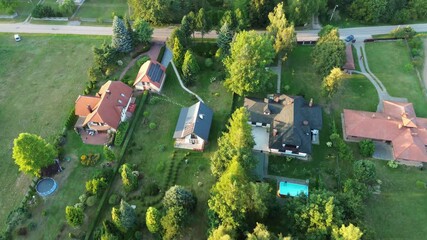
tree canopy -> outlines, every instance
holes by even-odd
[[[270,79],[270,72],[266,67],[273,62],[275,51],[273,47],[273,41],[271,37],[267,35],[261,35],[254,31],[242,31],[235,36],[235,41],[231,43],[231,55],[224,59],[224,63],[228,76],[225,81],[224,84],[229,90],[238,94],[239,95],[244,96],[250,93],[259,92],[265,89],[267,83]]]
[[[249,118],[247,110],[243,108],[236,109],[229,120],[227,128],[228,132],[224,132],[222,136],[218,140],[218,149],[211,158],[211,170],[213,175],[219,178],[229,165],[233,157],[235,157],[239,160],[243,167],[249,170],[254,166],[254,159],[252,155],[252,149],[255,144],[252,134],[251,126],[248,124]]]
[[[67,206],[65,210],[66,215],[66,219],[69,225],[73,226],[74,227],[81,226],[79,225],[83,224],[84,216],[83,210],[81,208],[72,206]]]
[[[119,208],[113,207],[111,213],[111,217],[113,222],[117,227],[119,229],[124,232],[126,232],[130,229],[134,227],[136,224],[136,214],[135,209],[131,207],[128,203],[123,200],[121,200]]]
[[[182,69],[182,67],[185,55],[184,54],[184,48],[180,41],[178,37],[175,37],[173,49],[173,61],[176,66],[178,69]]]
[[[333,239],[336,240],[359,240],[362,238],[363,234],[363,232],[357,227],[350,223],[347,227],[343,224],[338,230],[338,228],[334,228],[333,231]]]
[[[161,221],[160,223],[161,217],[161,213],[154,207],[150,207],[147,209],[146,216],[146,225],[148,230],[152,233],[158,233],[161,229]]]
[[[185,54],[183,63],[182,67],[182,71],[184,79],[185,84],[188,85],[189,85],[195,82],[196,78],[196,74],[199,72],[200,68],[195,57],[194,56],[191,50],[187,50]]]
[[[136,19],[133,25],[134,25],[134,27],[135,39],[139,42],[143,44],[149,44],[151,41],[153,32],[153,28],[151,27],[149,23],[142,19],[138,18],[139,19]]]
[[[288,7],[287,7],[291,21],[292,21],[297,25],[302,25],[311,22],[312,17],[315,15],[326,12],[328,0],[288,0]]]
[[[122,19],[116,16],[114,16],[113,23],[112,47],[118,51],[118,52],[122,52],[126,53],[132,51],[133,46],[132,41],[132,37],[130,32],[128,32]]]
[[[220,29],[220,30],[218,33],[217,43],[218,47],[221,51],[222,56],[228,56],[230,51],[230,43],[232,42],[233,36],[234,35],[227,22],[225,22]]]
[[[322,88],[326,95],[331,98],[333,94],[337,91],[344,77],[344,72],[338,67],[334,67],[330,72],[330,74],[323,79],[322,84]]]
[[[176,207],[181,207],[187,211],[191,211],[194,210],[196,201],[195,202],[195,198],[192,193],[181,186],[175,185],[167,190],[163,199],[163,204],[166,209],[168,209],[175,206]]]
[[[315,69],[319,75],[323,78],[328,75],[333,68],[336,67],[340,68],[345,62],[345,45],[343,41],[339,39],[339,34],[337,29],[332,29],[331,31],[320,38],[315,47],[312,53],[313,63]]]
[[[44,167],[48,166],[54,163],[54,158],[58,155],[54,147],[39,136],[33,134],[25,133],[21,133],[18,137],[14,139],[14,143],[12,156],[15,161],[15,163],[19,166],[19,170],[27,174],[31,174],[35,176],[40,176],[40,170]]]
[[[236,232],[230,227],[226,227],[222,225],[220,225],[220,226],[212,231],[208,239],[209,240],[231,240],[236,239]]]
[[[274,11],[269,13],[268,16],[270,23],[271,24],[267,27],[267,31],[273,36],[274,40],[274,48],[276,52],[281,55],[287,52],[289,52],[295,47],[296,43],[296,35],[293,24],[288,23],[285,14],[283,7],[283,3],[279,3],[274,9]]]

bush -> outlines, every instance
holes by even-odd
[[[73,0],[64,0],[62,4],[61,4],[59,8],[61,13],[65,16],[71,16],[74,12],[76,10],[76,6]]]
[[[167,190],[163,199],[163,204],[166,209],[168,209],[174,207],[181,207],[188,211],[190,211],[194,210],[195,206],[196,203],[195,198],[192,193],[181,186],[176,185]]]
[[[129,123],[127,120],[126,122],[122,122],[118,128],[116,134],[115,138],[114,143],[116,146],[121,146],[121,145],[123,142],[126,135],[127,131],[129,127]]]
[[[151,129],[155,129],[157,127],[156,123],[152,122],[149,124],[149,128]]]
[[[85,209],[85,205],[82,203],[77,203],[73,206],[76,208],[81,208],[83,211]]]
[[[108,146],[104,146],[103,151],[105,158],[109,161],[115,161],[116,157],[114,153]]]
[[[405,72],[410,72],[414,70],[414,65],[413,67],[412,63],[407,63],[409,64],[405,64],[404,69]]]
[[[215,42],[206,42],[200,43],[200,42],[198,43],[194,43],[193,47],[192,48],[193,52],[200,56],[207,57],[205,58],[210,58],[214,57],[218,49],[217,43]]]
[[[30,231],[34,231],[37,227],[37,223],[35,222],[31,222],[28,224],[28,228]]]
[[[375,146],[372,140],[363,140],[359,142],[359,146],[360,154],[364,157],[372,157],[372,156],[375,151]]]
[[[87,202],[86,202],[89,207],[91,207],[95,205],[97,201],[97,197],[95,196],[90,196],[89,198],[88,196]]]
[[[47,5],[37,4],[35,8],[34,8],[32,12],[32,16],[36,18],[53,17],[61,17],[62,15],[61,13],[53,9],[51,6]]]
[[[376,172],[375,165],[373,162],[366,160],[357,160],[353,165],[353,171],[355,179],[359,181],[360,182],[367,184],[371,184],[375,182],[376,178]]]
[[[85,155],[83,154],[80,159],[82,164],[82,165],[87,166],[92,166],[96,164],[99,160],[100,158],[100,154],[98,153],[94,154],[90,153],[87,155]]]
[[[73,207],[74,206],[67,206],[65,210],[66,212],[66,219],[69,225],[76,227],[82,224],[84,219],[84,214],[82,209]]]
[[[80,203],[81,203],[85,204],[88,197],[86,193],[85,193],[81,195],[80,194],[79,199]]]
[[[150,60],[150,57],[145,55],[146,56],[143,56],[139,59],[137,61],[137,66],[140,67],[146,62]]]
[[[211,68],[213,65],[213,60],[210,58],[206,58],[204,62],[204,63],[207,68]]]
[[[392,36],[396,38],[401,38],[410,39],[416,35],[416,31],[411,27],[410,26],[402,27],[401,28],[400,26],[395,29],[391,31]]]
[[[86,182],[85,187],[86,185],[86,191],[92,194],[97,195],[95,194],[100,194],[106,189],[107,185],[106,179],[104,178],[99,178],[95,179],[92,179]],[[88,200],[87,198],[87,200],[86,203]]]
[[[416,186],[419,188],[425,189],[427,186],[425,182],[418,180],[416,182]]]
[[[146,185],[148,186],[143,187],[143,195],[150,196],[154,196],[158,194],[160,190],[158,185],[156,183],[152,182],[151,182]]]
[[[391,161],[388,161],[387,165],[391,168],[395,169],[396,168],[398,167],[398,162],[394,160],[389,160]]]
[[[74,106],[70,111],[67,118],[65,122],[65,128],[70,130],[71,129],[73,128],[75,123],[77,119],[77,115],[76,117],[75,112]]]
[[[120,197],[116,194],[112,194],[109,199],[109,204],[111,205],[115,205],[119,203]]]

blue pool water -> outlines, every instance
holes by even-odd
[[[280,182],[279,187],[279,194],[283,196],[287,196],[288,195],[293,196],[297,196],[301,193],[302,193],[307,196],[308,196],[308,186],[306,185],[294,183],[286,182]]]

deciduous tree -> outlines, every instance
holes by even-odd
[[[112,47],[115,49],[119,52],[124,52],[126,53],[132,51],[132,40],[131,33],[127,31],[127,30],[122,19],[116,16],[115,16],[113,20],[113,30],[112,43]]]
[[[287,10],[288,8],[289,16],[290,20],[294,22],[294,24],[298,25],[302,25],[311,22],[313,15],[319,15],[320,13],[324,13],[326,10],[327,4],[327,0],[288,0],[288,5]]]
[[[168,209],[167,208],[166,214],[161,220],[161,224],[164,231],[163,234],[163,240],[170,240],[179,238],[181,234],[181,228],[183,224],[183,222],[185,218],[186,212],[182,207],[177,207],[175,206]]]
[[[331,71],[329,75],[324,78],[322,82],[322,87],[327,96],[331,98],[333,94],[337,91],[344,77],[344,73],[340,68],[336,67],[334,67]]]
[[[360,141],[358,145],[359,145],[359,149],[360,153],[363,157],[372,157],[375,151],[375,145],[372,140],[365,139],[365,140]]]
[[[235,231],[230,227],[226,227],[222,225],[220,225],[220,226],[212,231],[208,239],[209,240],[231,240],[236,239],[237,235]]]
[[[347,226],[346,227],[343,223],[339,229],[338,228],[334,228],[333,231],[333,239],[336,240],[359,240],[362,238],[363,234],[363,232],[357,227],[351,223]]]
[[[56,157],[57,153],[54,147],[39,136],[33,134],[25,133],[21,133],[18,137],[14,139],[14,143],[12,156],[15,161],[15,163],[19,166],[19,170],[27,174],[31,174],[35,176],[40,176],[40,171],[42,168],[54,163],[54,158]]]
[[[228,76],[224,84],[229,90],[238,94],[239,95],[244,96],[250,93],[262,91],[265,87],[270,77],[271,72],[266,67],[272,63],[275,53],[273,46],[273,42],[271,37],[266,35],[261,35],[253,31],[242,31],[236,35],[235,41],[231,43],[231,55],[226,58],[224,62]]]
[[[345,60],[345,45],[343,41],[339,39],[339,34],[337,29],[333,29],[327,34],[320,38],[315,47],[312,53],[313,63],[314,68],[319,74],[323,78],[328,75],[333,68],[336,67],[340,68],[344,64]]]
[[[376,170],[375,165],[372,161],[366,160],[357,160],[353,165],[353,173],[356,180],[365,184],[371,184],[375,182],[376,178]]]
[[[153,32],[153,28],[151,27],[149,23],[142,19],[136,19],[134,23],[134,27],[135,39],[139,42],[143,44],[149,44],[151,41]]]
[[[275,234],[270,233],[265,225],[260,223],[257,223],[255,229],[254,227],[253,233],[248,233],[247,236],[246,240],[272,240],[277,239],[277,237],[273,235]]]
[[[170,17],[168,14],[167,7],[168,5],[166,0],[128,0],[128,5],[132,8],[133,18],[136,19],[143,19],[153,24],[158,25],[162,23],[166,23],[170,21]]]
[[[274,9],[274,11],[269,13],[268,18],[271,24],[267,27],[267,31],[273,36],[274,40],[274,48],[276,52],[279,56],[283,56],[286,52],[290,52],[296,44],[296,35],[293,24],[288,23],[285,14],[283,7],[283,3],[279,3]]]

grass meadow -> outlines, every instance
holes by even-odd
[[[19,204],[28,188],[31,178],[18,172],[18,168],[14,163],[11,157],[13,142],[20,132],[27,132],[37,134],[52,142],[55,135],[61,132],[67,115],[72,107],[77,96],[82,93],[87,79],[87,67],[91,65],[93,60],[91,52],[92,46],[98,45],[104,41],[105,37],[55,35],[39,35],[21,34],[22,41],[17,43],[9,34],[0,34],[0,82],[0,121],[3,125],[2,136],[0,140],[0,156],[2,160],[0,164],[0,174],[2,184],[0,190],[0,217],[1,229],[3,229],[8,213]]]

